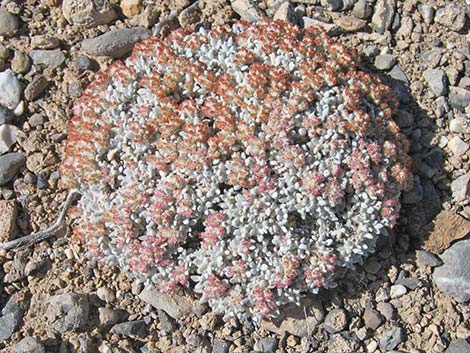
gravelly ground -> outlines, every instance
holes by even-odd
[[[234,320],[226,323],[208,311],[175,319],[137,298],[142,288],[115,269],[84,258],[84,249],[67,237],[56,237],[19,252],[1,251],[2,279],[0,286],[0,350],[7,352],[26,352],[27,343],[37,352],[300,352],[470,352],[470,309],[468,302],[470,263],[470,240],[454,241],[469,234],[470,204],[467,191],[469,181],[470,99],[469,5],[462,1],[443,1],[347,0],[256,1],[200,0],[187,11],[190,1],[90,1],[81,0],[2,1],[0,11],[0,71],[11,70],[19,82],[22,103],[7,110],[0,106],[0,125],[17,127],[3,128],[0,144],[14,133],[16,142],[0,152],[2,156],[17,151],[27,158],[25,165],[18,167],[11,181],[2,182],[0,206],[0,240],[42,229],[53,222],[66,193],[57,186],[57,167],[62,157],[72,105],[98,70],[106,68],[114,59],[108,56],[92,56],[81,47],[81,41],[119,28],[143,26],[158,34],[180,25],[223,23],[241,18],[252,19],[261,16],[286,18],[308,25],[311,18],[326,24],[328,31],[361,53],[366,68],[378,72],[395,90],[402,104],[395,118],[412,143],[411,153],[414,161],[415,187],[404,199],[402,217],[392,236],[384,240],[376,254],[362,266],[345,274],[346,278],[335,290],[325,291],[308,303],[308,323],[301,312],[285,311],[295,317],[274,325],[266,322],[259,328],[242,326]],[[49,298],[62,293],[83,295],[78,302],[74,296],[68,312],[75,310],[80,329],[70,329],[60,320],[52,321],[50,311],[60,307],[49,304]],[[453,279],[461,266],[460,291],[436,286],[433,274],[444,260],[444,275]],[[14,90],[10,80],[0,91],[0,102],[5,106],[5,97]],[[3,161],[1,156],[0,171],[15,169],[13,164]],[[290,16],[275,9],[291,7]],[[450,246],[441,259],[424,248],[439,254]],[[135,326],[117,325],[123,322],[133,322]],[[455,264],[445,267],[454,258]]]

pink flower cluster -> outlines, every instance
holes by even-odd
[[[392,118],[397,104],[392,92],[375,77],[358,69],[358,60],[353,52],[315,28],[302,29],[281,21],[264,20],[253,25],[243,22],[201,30],[179,29],[165,39],[149,38],[136,45],[131,56],[124,62],[118,61],[96,77],[75,107],[69,127],[65,158],[60,169],[62,187],[79,189],[82,196],[74,211],[75,219],[74,234],[88,246],[90,256],[103,259],[162,291],[171,293],[180,286],[190,286],[217,312],[241,318],[276,315],[282,304],[299,301],[303,293],[332,285],[335,268],[353,264],[374,250],[375,240],[395,224],[399,213],[399,192],[410,187],[408,144]]]

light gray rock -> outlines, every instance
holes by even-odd
[[[454,180],[451,184],[452,196],[454,200],[458,202],[467,200],[470,196],[470,191],[469,187],[470,179],[470,173],[469,173],[462,175]]]
[[[459,136],[453,136],[449,141],[447,145],[448,147],[451,151],[456,157],[459,157],[465,153],[469,148],[469,144],[465,143]]]
[[[463,29],[465,25],[465,9],[461,6],[455,3],[451,3],[443,7],[439,8],[436,12],[434,19],[436,22],[454,31],[459,31]]]
[[[116,298],[114,291],[106,287],[101,287],[97,289],[97,294],[98,298],[102,300],[107,303],[113,303]]]
[[[467,339],[460,339],[452,341],[447,348],[445,352],[446,353],[470,353],[470,345],[468,337]]]
[[[445,74],[442,70],[438,69],[428,69],[424,71],[424,76],[430,89],[434,95],[438,97],[446,95],[448,91],[448,84],[447,79]]]
[[[470,133],[470,117],[467,117],[463,115],[456,115],[455,118],[450,121],[449,126],[450,131],[456,133]]]
[[[381,302],[377,304],[377,309],[384,317],[387,321],[393,320],[394,319],[396,314],[396,310],[394,306],[392,304],[385,302]]]
[[[360,0],[355,3],[355,4],[352,11],[353,16],[354,16],[361,19],[367,19],[372,15],[373,9],[369,4],[367,0]]]
[[[232,0],[231,4],[233,11],[237,13],[243,20],[250,22],[255,22],[260,20],[266,16],[262,10],[256,5],[256,3],[250,0]]]
[[[71,0],[63,0],[62,7],[63,14],[66,20],[71,24],[84,24],[88,27],[93,27],[102,24],[106,24],[111,22],[117,18],[117,13],[109,3],[108,1]]]
[[[418,10],[425,23],[425,24],[429,25],[432,23],[434,16],[434,9],[431,5],[424,3],[422,3],[418,5]]]
[[[382,70],[388,70],[392,68],[394,66],[395,62],[395,58],[390,54],[384,54],[380,55],[377,55],[375,58],[374,64],[377,69]]]
[[[82,40],[81,47],[90,55],[97,56],[109,56],[113,58],[120,58],[131,52],[133,47],[136,42],[142,40],[150,35],[150,31],[148,29],[141,27],[137,27],[133,28],[127,28],[114,30],[94,38]]]
[[[147,333],[146,325],[144,320],[139,320],[135,321],[130,321],[117,324],[112,327],[110,331],[111,333],[118,334],[126,336],[131,336],[144,337],[148,334]]]
[[[44,353],[46,352],[44,346],[40,343],[39,343],[37,339],[33,337],[25,337],[20,341],[12,347],[14,353]]]
[[[46,78],[42,75],[36,75],[30,83],[29,83],[24,92],[25,99],[28,101],[32,101],[39,97],[46,89],[48,85],[48,82]]]
[[[60,66],[65,60],[65,56],[63,52],[59,49],[49,50],[37,49],[39,50],[31,50],[29,54],[33,61],[34,65],[43,65],[48,66],[52,68],[56,68]]]
[[[470,239],[460,240],[444,251],[441,256],[440,256],[443,262],[442,266],[435,268],[433,278],[435,283],[440,290],[449,294],[454,297],[457,301],[462,303],[470,300]]]
[[[396,0],[378,0],[376,4],[374,9],[374,13],[372,19],[372,27],[375,32],[382,34],[390,28],[395,14]]]
[[[303,19],[302,20],[305,28],[314,27],[318,27],[324,30],[328,35],[333,36],[337,36],[341,31],[340,27],[336,24],[326,23],[316,19],[308,17],[303,17]]]
[[[157,313],[159,321],[160,328],[164,331],[168,333],[175,331],[177,327],[176,324],[175,320],[170,317],[165,311],[158,309],[157,308]]]
[[[422,200],[423,196],[423,188],[422,188],[419,176],[415,175],[414,178],[413,189],[409,191],[404,193],[402,201],[407,204],[413,204],[417,203]]]
[[[19,26],[18,20],[16,16],[8,12],[6,9],[0,8],[0,36],[11,37],[15,36],[17,34]]]
[[[325,318],[325,322],[324,323],[326,331],[332,334],[342,331],[346,326],[347,322],[347,318],[346,313],[343,309],[337,308],[330,311]]]
[[[406,287],[400,284],[396,284],[398,285],[392,285],[391,288],[390,293],[391,299],[396,299],[406,294],[407,292],[407,291]]]
[[[22,90],[21,86],[18,80],[14,74],[10,69],[8,69],[0,73],[0,104],[9,109],[14,110],[19,103],[21,98]]]
[[[5,124],[0,126],[0,154],[6,153],[10,148],[12,145],[16,143],[17,138],[19,129],[15,126],[13,125]]]
[[[393,326],[390,330],[385,331],[382,335],[379,341],[379,345],[382,349],[387,350],[393,350],[403,341],[405,337],[405,330],[402,328],[397,326]]]
[[[16,176],[20,170],[22,166],[24,166],[26,159],[21,153],[15,152],[13,153],[8,153],[4,155],[0,156],[0,186],[5,184],[12,180]]]
[[[78,330],[84,328],[88,318],[89,312],[89,304],[85,295],[74,293],[65,293],[52,297],[49,301],[46,312],[46,316],[50,325],[56,330],[61,333],[74,330]]]
[[[470,104],[470,90],[464,89],[466,88],[456,87],[450,87],[450,91],[448,96],[449,98],[449,102],[451,107],[456,109],[463,110]]]

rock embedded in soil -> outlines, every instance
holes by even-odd
[[[44,347],[36,338],[32,337],[24,337],[22,340],[17,343],[12,347],[13,353],[44,353],[46,352]]]
[[[451,86],[450,89],[449,95],[448,95],[451,108],[454,108],[463,111],[470,103],[470,90],[468,90],[464,88]]]
[[[258,346],[260,351],[264,353],[274,353],[276,350],[278,346],[278,339],[273,337],[265,337],[260,339],[257,343]]]
[[[46,89],[48,85],[48,82],[46,78],[42,75],[36,75],[33,79],[31,83],[29,83],[24,92],[25,99],[29,101],[32,101],[38,98]]]
[[[342,331],[346,326],[347,322],[347,318],[346,313],[343,309],[337,308],[329,312],[325,318],[324,326],[325,326],[326,331],[332,334]]]
[[[405,337],[405,331],[402,327],[395,326],[390,329],[386,331],[382,334],[380,339],[379,341],[379,345],[382,349],[387,350],[391,350],[395,349],[398,345],[404,341]]]
[[[440,256],[443,262],[442,266],[435,268],[433,276],[434,281],[440,290],[449,294],[455,298],[459,302],[463,303],[470,300],[470,239],[459,241],[443,252],[444,253]],[[470,226],[467,230],[467,233],[470,232]]]
[[[0,125],[11,123],[14,119],[14,115],[13,112],[5,107],[0,105]]]
[[[2,154],[7,153],[11,146],[12,146],[16,143],[19,130],[16,126],[8,124],[5,124],[0,126],[0,154]]]
[[[191,5],[186,8],[182,11],[180,13],[178,16],[178,20],[182,28],[183,27],[189,26],[191,25],[200,22],[202,16],[202,12],[197,1]]]
[[[470,133],[470,119],[463,115],[456,115],[455,118],[450,121],[449,128],[451,132],[458,133]]]
[[[128,28],[113,30],[97,37],[83,40],[81,44],[82,48],[90,55],[97,56],[109,56],[113,58],[120,58],[130,53],[135,43],[144,39],[150,35],[150,31],[142,27],[137,27],[133,28]]]
[[[184,296],[178,295],[169,295],[161,293],[154,289],[146,288],[138,295],[140,299],[156,308],[164,311],[174,319],[178,319],[186,316],[199,315],[204,311],[204,306],[200,304],[196,301]]]
[[[360,30],[364,28],[367,24],[367,22],[363,20],[357,18],[353,16],[347,16],[335,14],[335,16],[333,16],[333,22],[346,32],[355,32]]]
[[[9,12],[5,9],[4,8],[0,8],[0,36],[8,37],[12,37],[16,35],[18,31],[19,25],[19,23],[17,17]]]
[[[21,98],[22,90],[21,86],[18,80],[14,74],[10,69],[8,69],[0,73],[0,104],[7,108],[11,110],[15,109],[19,103]]]
[[[177,326],[176,323],[173,318],[170,317],[165,311],[158,309],[157,308],[157,312],[159,323],[159,329],[166,332],[166,333],[170,333],[176,330]]]
[[[281,312],[278,318],[270,320],[262,320],[260,327],[265,330],[281,335],[287,333],[295,336],[302,337],[308,336],[324,319],[324,312],[322,304],[320,300],[314,296],[308,296],[302,299],[299,307],[293,303],[288,304],[281,308]]]
[[[47,35],[36,35],[31,38],[31,47],[34,49],[54,49],[60,46],[60,41],[55,37]]]
[[[146,324],[144,320],[139,320],[135,321],[130,321],[117,324],[116,324],[111,328],[110,332],[116,334],[118,334],[126,336],[130,336],[145,337],[147,334]]]
[[[221,339],[214,339],[212,346],[212,352],[215,353],[228,353],[231,345],[229,342]]]
[[[141,0],[122,0],[120,3],[120,7],[124,15],[129,18],[133,17],[141,13],[142,9],[142,5]]]
[[[14,54],[14,56],[11,62],[11,70],[16,73],[19,73],[23,74],[27,72],[29,70],[30,66],[30,57],[23,52],[18,50],[16,50]]]
[[[0,200],[0,242],[5,242],[9,241],[13,239],[16,226],[17,211],[17,204],[16,200]]]
[[[64,0],[62,3],[62,9],[65,19],[71,24],[83,24],[90,28],[94,27],[98,25],[110,23],[117,18],[117,14],[113,7],[106,1],[73,0]]]
[[[434,19],[436,22],[454,31],[460,31],[464,28],[466,19],[464,7],[454,3],[450,3],[443,7],[439,8],[436,12]]]
[[[434,225],[432,230],[430,233],[428,238],[425,242],[424,246],[426,250],[439,254],[444,250],[448,248],[453,241],[463,238],[470,232],[470,222],[457,214],[449,211],[443,210],[438,215],[434,221]]]
[[[445,74],[442,70],[438,69],[428,69],[424,72],[424,76],[432,93],[437,97],[446,95],[448,91],[448,86],[447,79]]]
[[[290,22],[297,25],[298,19],[293,7],[289,1],[285,1],[278,7],[273,16],[274,21],[275,20],[282,20]]]
[[[17,175],[21,168],[26,163],[26,158],[22,154],[17,152],[9,153],[4,155],[0,156],[0,186],[4,185],[13,179]]]
[[[49,50],[37,49],[39,50],[31,50],[29,54],[33,61],[34,65],[44,65],[53,68],[58,68],[65,60],[65,56],[63,52],[59,49]]]
[[[360,19],[366,19],[370,17],[372,15],[373,9],[369,4],[367,0],[360,0],[355,3],[352,11],[352,15]]]
[[[396,314],[396,310],[394,306],[392,304],[384,302],[381,302],[377,304],[377,309],[384,318],[388,321],[392,320],[395,318]]]
[[[109,327],[127,319],[129,315],[127,311],[123,310],[106,308],[105,307],[102,307],[98,308],[98,313],[100,325],[103,327]]]
[[[74,293],[63,293],[65,294],[60,294],[53,297],[49,300],[46,314],[49,324],[56,330],[61,333],[83,329],[87,321],[89,313],[89,304],[85,295]]]
[[[111,303],[115,301],[116,297],[114,291],[106,287],[100,287],[99,289],[98,287],[97,293],[96,293],[99,299],[100,299],[107,303]]]

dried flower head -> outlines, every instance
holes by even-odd
[[[375,77],[358,69],[355,54],[316,28],[301,29],[285,22],[265,20],[255,24],[241,22],[195,31],[182,28],[164,39],[150,38],[136,45],[132,54],[125,62],[117,61],[91,83],[76,106],[69,128],[65,159],[61,166],[61,182],[64,187],[80,189],[82,196],[76,208],[75,234],[87,244],[90,256],[102,258],[167,293],[180,286],[191,286],[217,312],[241,318],[276,315],[281,304],[298,301],[302,293],[333,285],[332,276],[337,266],[349,266],[374,249],[376,239],[397,223],[400,191],[410,186],[408,146],[392,117],[397,104],[392,92]]]

